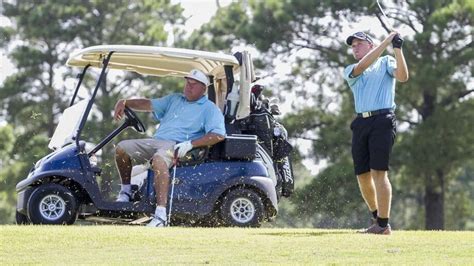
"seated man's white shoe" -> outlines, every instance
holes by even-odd
[[[120,191],[116,200],[116,202],[130,202],[131,200],[131,194],[129,193],[124,191]]]
[[[166,213],[166,208],[161,206],[157,206],[155,212],[154,217],[147,226],[150,227],[165,227],[166,225],[167,216]]]
[[[117,198],[116,201],[117,202],[130,202],[131,200],[132,193],[131,189],[131,185],[129,184],[121,184],[121,188]]]
[[[166,225],[166,220],[163,219],[159,217],[155,217],[150,221],[151,222],[147,224],[147,227],[165,227]]]

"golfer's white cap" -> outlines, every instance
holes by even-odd
[[[194,69],[190,71],[188,75],[185,76],[185,78],[190,78],[198,81],[202,83],[207,87],[210,85],[209,79],[208,78],[206,74],[205,74],[201,71],[197,69]]]

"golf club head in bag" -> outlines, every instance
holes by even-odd
[[[251,112],[261,109],[262,105],[261,96],[263,96],[262,93],[263,89],[264,91],[264,86],[256,84],[257,85],[253,85],[251,89],[251,101],[250,106],[251,108]]]
[[[279,107],[279,102],[278,98],[271,98],[269,102],[269,109],[272,115],[281,115],[281,113]]]

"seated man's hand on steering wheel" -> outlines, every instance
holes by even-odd
[[[181,158],[185,156],[187,152],[189,152],[193,147],[191,141],[186,141],[175,145],[174,148],[174,150],[178,150],[178,158]]]
[[[117,121],[121,120],[123,118],[124,114],[124,112],[126,104],[126,100],[119,100],[116,104],[114,110],[114,119]]]

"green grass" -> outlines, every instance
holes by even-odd
[[[282,264],[290,265],[303,264],[440,264],[472,265],[474,261],[474,232],[400,231],[394,231],[392,236],[368,235],[361,235],[352,230],[288,229],[194,228],[171,227],[167,228],[150,228],[135,226],[0,226],[0,265],[21,264],[54,264],[59,265],[82,264],[119,264],[123,265],[150,264]]]

